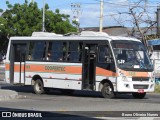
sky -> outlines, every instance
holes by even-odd
[[[100,12],[100,0],[45,0],[45,2],[49,4],[50,10],[56,11],[55,10],[55,9],[59,9],[61,13],[67,14],[70,15],[70,20],[72,20],[75,18],[76,14],[75,9],[70,6],[77,3],[80,4],[79,13],[79,17],[80,27],[97,27],[99,26]],[[104,0],[103,26],[105,27],[110,26],[122,26],[131,27],[133,26],[132,18],[131,16],[127,14],[129,9],[129,6],[134,6],[134,2],[135,3],[140,0]],[[144,19],[149,17],[150,15],[150,19],[155,21],[156,20],[156,16],[155,13],[157,9],[157,6],[160,6],[160,0],[146,0],[147,2],[147,15],[143,15],[145,16]],[[4,10],[7,9],[6,2],[6,0],[0,0],[0,8]],[[25,0],[8,0],[12,5],[16,3],[18,3],[23,4]],[[42,8],[43,6],[43,0],[33,0],[38,3],[39,8]],[[136,12],[141,12],[141,10],[137,8]],[[140,4],[140,6],[144,6],[144,4]],[[29,2],[32,0],[28,0]]]

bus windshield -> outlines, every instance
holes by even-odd
[[[147,71],[151,71],[153,70],[153,66],[149,58],[146,50],[144,46],[141,42],[135,41],[124,40],[118,41],[120,40],[115,40],[111,42],[112,46],[115,56],[117,64],[117,66],[121,69],[126,70],[130,70],[145,71],[143,70]]]

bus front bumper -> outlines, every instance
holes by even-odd
[[[117,89],[115,89],[116,91],[114,92],[136,92],[140,93],[147,92],[154,92],[155,86],[155,84],[156,83],[152,82],[147,81],[149,82],[139,81],[134,82],[132,81],[127,81],[117,80]]]

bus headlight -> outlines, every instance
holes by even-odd
[[[119,72],[120,77],[121,75],[122,81],[128,81],[127,76],[126,78],[125,74],[120,71]]]

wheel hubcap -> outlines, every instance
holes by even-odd
[[[111,93],[110,87],[108,85],[105,90],[105,93],[108,95],[112,94]]]
[[[39,84],[36,84],[36,89],[37,91],[41,91],[41,84],[37,83]]]

